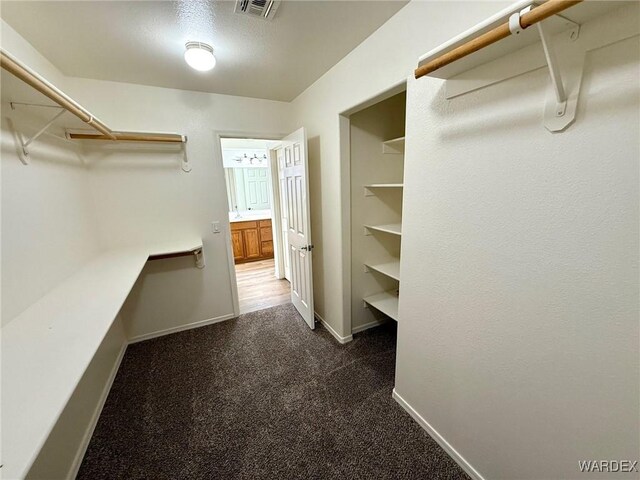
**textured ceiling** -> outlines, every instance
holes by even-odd
[[[81,77],[287,101],[293,99],[379,27],[408,2],[400,1],[282,1],[273,20],[267,21],[234,13],[234,1],[190,1],[179,2],[159,1],[1,1],[0,16],[66,75]],[[197,72],[189,68],[183,60],[184,43],[194,40],[213,44],[218,63],[212,72]]]

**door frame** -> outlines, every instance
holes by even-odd
[[[350,116],[402,92],[407,90],[407,80],[403,79],[392,86],[354,105],[338,114],[339,130],[340,182],[340,190],[342,241],[342,270],[343,290],[342,301],[343,312],[344,344],[352,339],[352,285],[351,250],[352,246],[351,237],[351,169],[351,123]]]
[[[267,132],[214,130],[214,161],[217,165],[218,170],[224,177],[224,166],[222,154],[221,139],[226,138],[253,139],[268,140],[280,140],[285,137],[288,133],[279,133]],[[226,245],[227,255],[227,265],[230,284],[233,308],[233,313],[236,317],[240,315],[239,299],[235,266],[230,230],[230,224],[228,211],[221,222],[221,228],[225,236],[224,240]],[[274,218],[274,210],[272,207],[272,229],[279,226],[280,222],[280,218]],[[226,200],[223,204],[228,206],[228,194],[226,190],[226,180],[225,183],[225,189],[223,193]],[[275,200],[274,195],[278,194],[271,189],[270,199],[275,205]],[[273,180],[273,173],[270,163],[269,168],[269,172]],[[280,274],[278,266],[276,261],[276,275]],[[274,241],[274,256],[276,253],[276,244]],[[278,252],[280,257],[282,256],[281,252]]]
[[[282,226],[281,196],[278,165],[277,158],[276,149],[269,149],[269,157],[271,176],[272,201],[273,201],[272,215],[276,220],[272,220],[272,229],[274,248],[274,254],[276,259],[275,266],[275,274],[278,279],[286,279],[286,263],[285,258],[288,254],[288,250],[283,243]]]

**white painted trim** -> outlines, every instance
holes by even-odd
[[[270,197],[272,204],[271,212],[272,216],[272,235],[274,251],[275,275],[276,279],[285,279],[285,266],[284,257],[285,253],[281,235],[282,229],[281,201],[279,181],[279,174],[277,160],[277,152],[275,148],[268,149],[269,157],[269,172],[271,184],[270,193]]]
[[[345,344],[353,340],[352,334],[345,337],[340,336],[318,313],[314,311],[314,315],[320,322],[334,337],[340,344]]]
[[[449,444],[445,438],[441,435],[404,399],[401,396],[394,387],[392,397],[423,429],[427,432],[472,479],[477,480],[485,480],[483,476],[450,444]]]
[[[102,391],[100,398],[88,425],[78,450],[76,453],[67,477],[70,480],[75,479],[77,475],[83,459],[99,419],[124,356],[129,342],[125,340],[112,367],[111,371]]]
[[[342,230],[342,236],[341,240],[342,246],[342,308],[343,322],[342,320],[343,331],[352,332],[352,294],[351,253],[352,244],[351,241],[351,121],[348,115],[342,114],[339,117],[339,129],[340,167],[341,226]]]
[[[136,336],[129,339],[129,344],[137,343],[146,340],[163,336],[170,334],[193,329],[225,321],[237,317],[234,313],[229,314],[209,319],[199,321],[162,330]]]
[[[352,334],[354,334],[359,333],[372,328],[385,324],[389,322],[388,320],[381,320],[377,321],[374,321],[352,328]]]

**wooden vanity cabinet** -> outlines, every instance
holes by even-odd
[[[235,263],[241,263],[271,258],[274,258],[273,249],[273,241],[271,219],[265,220],[231,222],[231,236]]]

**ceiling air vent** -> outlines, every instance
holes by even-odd
[[[235,13],[243,14],[255,17],[269,20],[273,18],[281,0],[236,0],[235,9]]]

